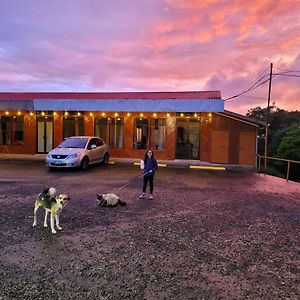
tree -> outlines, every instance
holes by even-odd
[[[281,158],[292,160],[300,161],[300,125],[296,125],[289,130],[282,139],[277,149],[277,156]],[[290,178],[292,179],[296,179],[296,180],[300,179],[300,164],[292,163],[291,165],[290,174]],[[285,168],[283,167],[288,163],[279,162],[279,161],[273,164],[281,169]]]
[[[270,107],[269,121],[268,142],[268,156],[275,156],[277,148],[283,137],[285,132],[287,132],[287,128],[300,124],[300,112],[297,111],[289,112],[276,106],[274,101]],[[248,110],[246,115],[257,119],[267,121],[267,107],[263,108],[259,106]],[[258,133],[259,137],[260,137],[258,145],[259,154],[264,154],[264,142],[265,128],[259,128]]]

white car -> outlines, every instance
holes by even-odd
[[[71,136],[73,137],[66,138],[60,145],[49,152],[46,157],[46,166],[50,168],[80,168],[84,170],[88,169],[89,165],[102,162],[103,164],[107,164],[109,160],[110,155],[110,151],[109,147],[103,140],[98,137],[90,136]]]

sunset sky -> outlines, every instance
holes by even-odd
[[[273,71],[277,75],[273,77],[271,99],[278,107],[290,110],[300,110],[300,0],[229,0],[103,0],[0,0],[0,91],[95,91],[99,92],[112,91],[176,91],[199,90],[220,90],[223,100],[246,90],[261,78],[257,85],[267,80],[270,69],[270,62],[274,64]],[[244,114],[249,109],[256,106],[266,107],[268,94],[268,81],[245,95],[226,101],[225,109]]]

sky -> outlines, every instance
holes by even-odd
[[[270,64],[273,63],[273,72],[270,102],[281,108],[291,111],[300,109],[300,0],[294,0],[165,0],[0,0],[0,92],[16,92],[37,91],[59,92],[76,91],[80,92],[167,91],[220,90],[223,99],[231,98],[225,102],[225,109],[244,114],[250,109],[258,106],[267,107]],[[241,93],[240,97],[230,98]]]

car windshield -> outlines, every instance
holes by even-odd
[[[60,148],[85,148],[85,146],[88,140],[87,138],[69,138],[65,140],[57,147]]]

